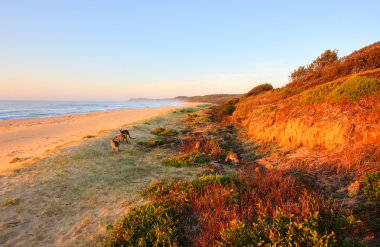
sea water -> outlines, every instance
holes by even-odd
[[[174,106],[181,105],[181,101],[171,100],[137,100],[115,101],[34,101],[12,100],[4,100],[0,101],[0,120],[20,118],[33,118],[40,117],[57,116],[69,114],[74,114],[113,110],[126,109],[152,108],[166,106]]]

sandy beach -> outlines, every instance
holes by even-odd
[[[139,194],[148,184],[161,179],[192,179],[205,168],[200,167],[191,169],[166,166],[161,165],[162,160],[169,158],[176,154],[174,150],[163,148],[148,149],[141,146],[140,141],[146,142],[155,138],[150,132],[159,126],[179,131],[183,126],[183,120],[187,118],[190,109],[201,109],[202,105],[181,110],[170,111],[179,107],[166,107],[153,109],[129,110],[93,113],[89,114],[29,120],[14,120],[8,123],[7,136],[16,136],[22,140],[27,134],[30,140],[11,145],[15,147],[20,146],[17,150],[26,150],[23,154],[45,157],[34,161],[32,158],[24,168],[0,174],[0,246],[13,247],[22,246],[103,246],[102,240],[107,231],[108,226],[113,224],[132,207],[144,204],[146,200]],[[119,152],[111,151],[109,140],[120,126],[128,128],[133,138],[129,143],[121,143]],[[53,152],[44,152],[45,148],[52,149],[64,141],[72,142],[67,145],[62,145]],[[38,142],[43,142],[49,136],[49,144],[40,148]],[[82,138],[86,135],[94,135],[94,138]],[[15,166],[14,162],[8,166]]]
[[[0,173],[14,170],[34,160],[44,157],[52,151],[63,145],[72,145],[86,137],[101,134],[101,130],[115,129],[115,135],[117,132],[117,128],[122,125],[140,121],[165,113],[171,110],[183,107],[183,106],[171,106],[154,108],[134,109],[118,110],[97,112],[82,114],[65,115],[56,117],[17,119],[13,119],[0,121]],[[192,103],[185,103],[186,106],[195,105]]]

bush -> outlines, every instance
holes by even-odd
[[[188,220],[184,220],[185,213],[189,211],[190,197],[194,192],[194,187],[192,183],[181,180],[167,180],[148,185],[146,189],[141,192],[142,196],[147,197],[152,201],[148,204],[143,206],[135,207],[120,220],[115,226],[111,227],[109,235],[104,242],[105,246],[183,246],[181,235],[184,227],[188,227],[193,223]]]
[[[196,109],[192,108],[184,108],[186,109],[181,109],[180,112],[183,113],[192,113],[196,111]]]
[[[177,229],[178,220],[175,216],[175,212],[163,206],[155,204],[147,204],[149,205],[134,208],[126,215],[121,220],[121,221],[113,227],[112,226],[109,238],[105,240],[105,246],[178,246],[178,227]]]
[[[380,86],[380,80],[376,78],[367,77],[361,76],[356,76],[347,80],[339,86],[334,89],[328,96],[328,98],[334,101],[349,100],[355,100],[359,98],[368,94],[375,94]]]
[[[148,147],[157,147],[165,144],[164,140],[160,139],[152,139],[154,140],[146,141],[141,141],[137,142],[138,145]]]
[[[181,197],[185,196],[185,201],[193,191],[194,187],[192,183],[184,181],[185,180],[164,180],[166,181],[161,181],[148,185],[141,193],[142,196],[155,200],[164,198],[166,196],[171,195],[175,195],[176,198],[180,193],[184,194]]]
[[[248,226],[242,222],[233,220],[226,229],[222,229],[221,234],[222,241],[218,242],[220,246],[338,246],[334,232],[326,233],[321,233],[319,230],[319,221],[321,220],[318,213],[310,214],[306,219],[296,219],[291,215],[285,215],[279,210],[275,212],[274,217],[260,216],[253,224]]]
[[[231,181],[231,178],[228,176],[224,175],[212,174],[207,174],[209,175],[204,175],[200,176],[197,180],[194,181],[198,184],[206,185],[205,184],[215,183],[226,184],[226,183]]]
[[[337,86],[337,84],[332,82],[328,83],[326,83],[319,86],[303,95],[303,98],[301,99],[301,103],[307,104],[316,103],[320,103],[324,102],[327,98],[327,97]]]
[[[246,95],[247,97],[251,96],[255,96],[261,93],[268,91],[273,90],[273,86],[271,84],[265,83],[266,84],[262,84],[255,87],[250,90]]]
[[[326,100],[331,100],[335,102],[346,100],[356,100],[366,95],[371,94],[375,94],[380,87],[380,80],[376,78],[367,77],[361,76],[355,76],[347,80],[340,85],[336,82],[332,82],[323,84],[310,91],[303,95],[301,102],[305,104],[318,103],[324,102]]]
[[[158,136],[173,136],[178,135],[178,132],[175,130],[166,129],[159,127],[154,129],[153,129],[151,133]]]
[[[335,214],[331,204],[324,198],[308,192],[302,181],[283,171],[276,171],[272,170],[265,173],[258,173],[253,170],[245,170],[236,177],[208,174],[192,181],[176,180],[162,181],[149,185],[141,194],[151,200],[149,204],[132,209],[121,221],[111,228],[109,237],[105,242],[107,246],[359,246],[344,240],[349,238],[344,231],[352,221],[340,214]],[[369,182],[372,188],[375,181],[379,181],[379,174],[369,176]],[[245,186],[238,186],[239,182]]]
[[[209,158],[206,157],[202,155],[197,152],[193,152],[195,153],[185,155],[181,155],[177,157],[166,159],[162,161],[162,164],[166,166],[183,167],[188,167],[197,166],[203,163],[206,163],[210,161]]]
[[[231,116],[236,109],[236,106],[234,104],[230,103],[229,103],[225,105],[224,105],[222,109],[222,115],[226,115]]]
[[[363,182],[363,186],[364,184],[363,190],[364,194],[368,200],[380,202],[380,172],[375,172],[377,173],[368,173],[366,176],[365,180]]]

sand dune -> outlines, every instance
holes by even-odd
[[[99,131],[116,128],[122,125],[135,122],[155,116],[183,106],[169,106],[156,108],[134,109],[108,111],[83,114],[67,115],[55,117],[20,119],[4,120],[0,122],[0,173],[2,173],[13,170],[27,163],[39,158],[43,157],[58,146],[69,144],[73,144],[88,135],[96,135]],[[193,103],[185,103],[188,105]]]

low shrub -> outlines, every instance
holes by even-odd
[[[156,204],[148,204],[148,205],[137,207],[130,210],[115,226],[111,227],[110,234],[103,244],[106,246],[176,246],[178,241],[178,219],[175,212],[169,208]]]
[[[148,147],[155,147],[160,146],[165,144],[164,140],[162,139],[152,139],[154,140],[146,141],[141,141],[137,142],[138,145]]]
[[[166,181],[161,181],[148,185],[141,193],[142,196],[154,200],[165,200],[165,197],[169,198],[171,202],[172,201],[177,201],[178,204],[182,204],[187,201],[190,196],[194,190],[194,185],[190,182],[182,180],[164,180]]]
[[[202,185],[213,183],[215,183],[226,184],[226,183],[231,181],[231,177],[230,176],[214,174],[209,174],[207,175],[203,175],[201,176],[196,180],[195,181]]]
[[[226,115],[231,116],[236,109],[236,106],[235,105],[231,103],[227,103],[227,104],[223,106],[221,110],[222,114],[222,115]]]
[[[327,199],[308,191],[306,186],[300,180],[293,178],[291,173],[270,170],[264,173],[258,173],[253,170],[243,170],[235,177],[213,174],[203,175],[192,181],[176,180],[161,181],[150,185],[140,194],[151,200],[149,204],[132,209],[120,222],[110,229],[109,237],[105,240],[106,246],[361,246],[355,242],[349,242],[347,235],[342,233],[354,220],[341,214],[335,214],[332,205]],[[371,183],[373,184],[373,176],[369,175]]]
[[[367,77],[361,76],[355,76],[347,80],[340,85],[336,82],[332,82],[323,84],[310,91],[303,95],[301,102],[305,104],[320,103],[329,100],[336,102],[347,100],[356,100],[366,95],[371,94],[375,94],[380,88],[380,80],[376,78]]]
[[[193,184],[196,188],[202,188],[207,185],[212,184],[218,184],[227,187],[235,187],[239,189],[244,190],[245,189],[245,185],[240,182],[242,181],[240,181],[233,176],[229,175],[209,174],[205,175],[200,176],[192,182]]]
[[[184,108],[186,109],[181,109],[180,112],[183,113],[192,113],[196,111],[196,109],[192,108]],[[202,106],[204,106],[203,104]]]
[[[303,95],[303,98],[301,99],[301,103],[308,104],[317,103],[321,103],[325,101],[330,93],[337,87],[337,83],[331,82],[330,83],[326,83],[321,85],[310,91],[309,91]]]
[[[317,212],[309,215],[307,218],[301,219],[294,218],[294,215],[286,215],[281,212],[281,210],[277,210],[273,217],[265,216],[261,216],[252,224],[248,225],[240,221],[234,220],[229,224],[227,228],[221,230],[221,241],[218,242],[220,246],[338,246],[335,233],[333,232],[328,232],[324,233],[320,231],[320,221],[321,219]]]
[[[370,94],[375,94],[380,87],[380,79],[362,76],[355,76],[347,80],[337,87],[328,95],[328,99],[331,99],[332,101],[351,100],[356,100],[363,96]]]
[[[158,136],[173,136],[178,135],[178,132],[175,130],[166,129],[159,127],[154,129],[153,129],[151,133]]]
[[[273,86],[271,84],[265,83],[266,84],[262,84],[257,86],[253,88],[247,93],[246,94],[247,97],[251,96],[255,96],[261,93],[268,91],[273,90]]]
[[[371,201],[375,201],[380,202],[380,172],[375,172],[377,173],[369,173],[367,174],[365,179],[363,182],[363,192],[367,199]]]
[[[166,159],[162,161],[162,164],[166,166],[183,167],[190,167],[197,166],[203,163],[206,163],[210,161],[207,157],[202,155],[197,152],[194,152],[194,153],[183,155],[178,156],[173,158]]]

